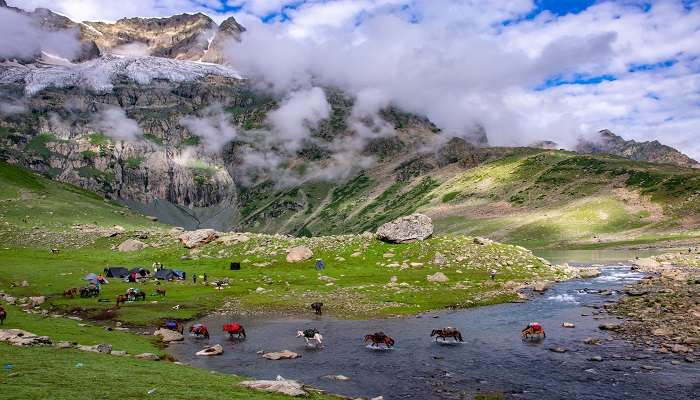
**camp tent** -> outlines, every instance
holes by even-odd
[[[89,282],[90,283],[96,284],[97,282],[97,275],[93,273],[88,273],[83,279]]]
[[[186,273],[180,270],[173,270],[174,275],[175,273],[176,279],[178,279],[182,280],[186,279]]]
[[[156,279],[163,280],[169,280],[174,279],[177,277],[176,276],[173,271],[174,270],[162,268],[164,269],[160,269],[156,272],[154,276]]]
[[[135,267],[130,270],[129,273],[130,274],[133,272],[137,273],[140,277],[144,277],[149,275],[150,273],[150,271],[144,268],[140,267]]]
[[[123,267],[109,267],[104,269],[105,274],[107,277],[118,278],[123,278],[129,275],[130,272],[125,268]]]

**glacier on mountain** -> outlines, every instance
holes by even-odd
[[[107,55],[100,58],[77,64],[51,64],[41,63],[25,65],[12,62],[7,62],[0,64],[0,84],[23,83],[27,95],[31,96],[48,87],[55,87],[59,88],[77,86],[99,93],[110,92],[113,88],[113,81],[121,79],[126,79],[142,84],[147,84],[154,80],[164,80],[178,82],[185,82],[197,80],[209,76],[219,76],[234,79],[244,79],[237,71],[224,65],[149,56],[137,57]]]

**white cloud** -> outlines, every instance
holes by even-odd
[[[109,107],[102,110],[95,119],[93,123],[95,127],[99,129],[106,135],[113,139],[129,142],[133,142],[138,141],[141,134],[141,130],[136,121],[127,117],[125,112],[123,109],[116,107]]]
[[[179,122],[182,126],[186,127],[190,132],[200,138],[203,146],[205,150],[211,153],[217,153],[221,151],[223,147],[238,136],[237,130],[228,120],[226,114],[220,105],[214,105],[205,109],[201,117],[189,116],[181,118]]]
[[[77,30],[67,29],[53,32],[44,29],[35,21],[31,18],[9,9],[0,8],[0,58],[11,59],[15,58],[27,60],[31,60],[43,52],[66,59],[71,59],[78,54],[80,46],[77,37]]]

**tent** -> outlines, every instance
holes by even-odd
[[[144,277],[150,275],[150,271],[144,268],[140,267],[135,267],[130,270],[129,273],[130,275],[132,272],[136,272],[140,277]]]
[[[105,274],[107,277],[118,278],[123,278],[128,276],[129,272],[126,268],[122,267],[109,267],[104,269]]]
[[[185,280],[186,278],[186,273],[180,270],[173,270],[174,275],[175,273],[176,279]]]
[[[160,269],[155,273],[154,277],[157,279],[162,280],[168,280],[175,279],[176,277],[175,273],[171,269],[167,269],[163,268],[164,269]]]
[[[93,273],[88,273],[83,279],[89,282],[89,283],[96,284],[97,282],[97,275]]]

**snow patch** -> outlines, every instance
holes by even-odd
[[[107,55],[97,59],[78,64],[60,65],[48,65],[44,64],[24,65],[9,63],[0,64],[0,84],[25,83],[25,94],[31,96],[49,87],[61,88],[75,86],[82,87],[97,93],[106,93],[111,91],[115,80],[126,79],[142,84],[147,84],[155,80],[165,80],[175,82],[187,82],[197,80],[207,76],[220,76],[235,79],[244,79],[237,71],[228,67],[216,64],[178,60],[150,56],[136,57]]]

